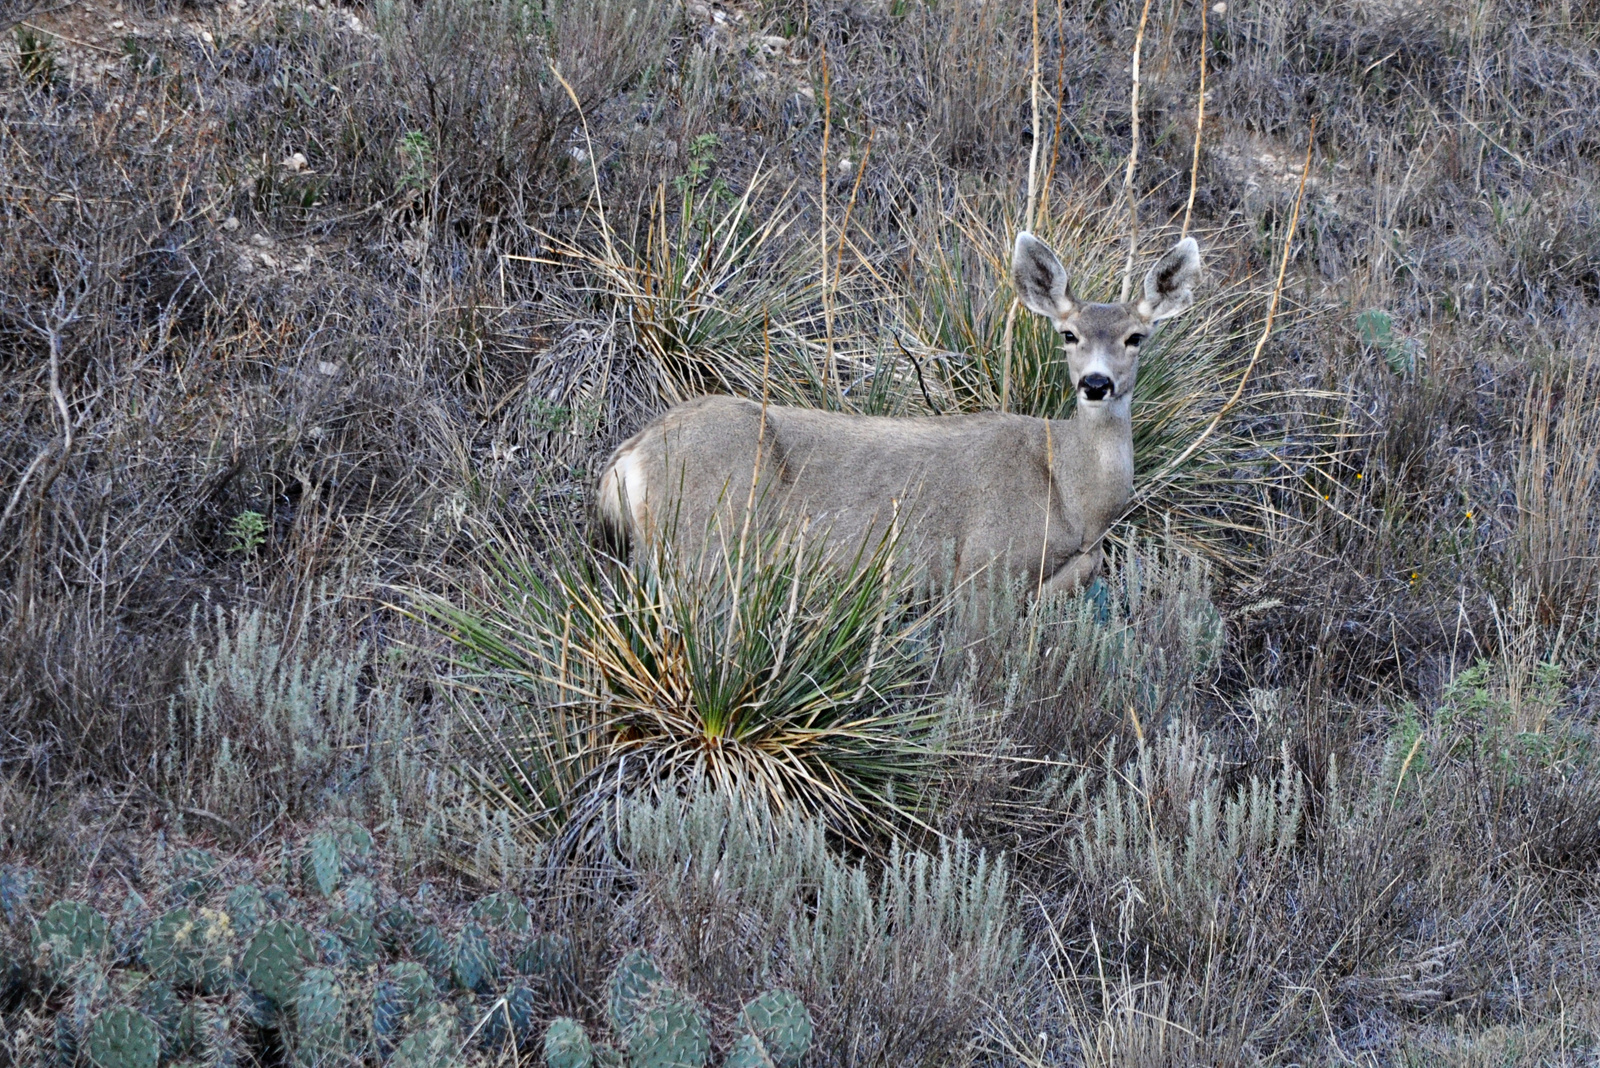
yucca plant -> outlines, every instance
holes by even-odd
[[[551,238],[557,263],[573,268],[579,286],[614,304],[629,323],[640,349],[654,367],[661,402],[674,403],[713,391],[758,396],[766,389],[780,403],[815,404],[820,397],[814,328],[816,290],[812,266],[783,239],[794,217],[785,199],[758,222],[755,205],[765,191],[767,178],[758,172],[737,197],[720,186],[699,194],[688,184],[675,196],[664,182],[628,238],[616,232],[602,207],[593,214],[596,232],[583,242]]]
[[[546,566],[510,539],[502,539],[461,603],[419,596],[420,616],[454,642],[450,679],[476,743],[461,754],[474,781],[543,836],[556,836],[564,851],[592,844],[606,808],[622,796],[670,796],[702,783],[738,792],[754,803],[825,819],[842,834],[860,841],[882,827],[913,821],[937,760],[940,728],[924,686],[925,635],[939,608],[916,602],[909,569],[900,565],[892,537],[865,547],[851,560],[828,558],[819,540],[749,530],[690,561],[674,560],[667,549],[641,553],[636,566],[563,557]]]

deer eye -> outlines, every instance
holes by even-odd
[[[1062,339],[1065,344],[1076,344],[1080,341],[1075,333],[1070,330],[1062,330],[1061,335]]]
[[[1125,343],[1130,346],[1136,347],[1142,344],[1146,339],[1147,335],[1139,333],[1133,333],[1127,338]]]

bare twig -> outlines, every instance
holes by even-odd
[[[1037,197],[1037,176],[1041,137],[1039,100],[1040,78],[1040,43],[1038,9],[1038,0],[1032,0],[1032,69],[1030,97],[1032,122],[1032,142],[1030,156],[1026,218],[1026,229],[1031,232],[1035,229]]]
[[[1207,13],[1206,3],[1201,0],[1200,7],[1201,22],[1199,72],[1199,83],[1190,188],[1180,237],[1186,237],[1190,228],[1197,187],[1205,109],[1206,87]]]
[[[1053,178],[1058,161],[1064,112],[1065,90],[1064,65],[1065,60],[1064,17],[1064,0],[1057,0],[1057,34],[1062,38],[1058,47],[1058,68],[1057,72],[1058,90],[1055,103],[1055,118],[1050,165],[1043,184],[1041,202],[1043,208],[1042,215],[1047,217],[1050,193],[1053,183]]]
[[[1029,165],[1025,228],[1032,233],[1035,226],[1038,189],[1037,184],[1038,159],[1041,139],[1039,102],[1040,72],[1040,49],[1038,15],[1038,0],[1032,0],[1032,64],[1030,97],[1032,117],[1032,142]],[[999,408],[1002,413],[1008,410],[1011,374],[1013,330],[1019,304],[1014,298],[1008,310],[1003,338],[1001,395]]]
[[[575,91],[552,60],[549,65],[552,72],[567,94],[577,112],[583,131],[591,172],[593,193],[599,213],[599,220],[608,255],[615,259],[613,244],[602,196],[594,147],[583,108]]]
[[[851,218],[863,177],[870,159],[875,130],[869,129],[861,160],[856,168],[856,175],[849,200],[840,227],[840,232],[836,247],[833,277],[836,285],[842,270],[842,255]]]
[[[1133,184],[1139,155],[1140,137],[1140,119],[1139,104],[1141,52],[1151,0],[1144,0],[1135,41],[1131,65],[1131,86],[1130,107],[1132,127],[1131,143],[1124,179],[1124,192],[1127,199],[1129,220],[1128,250],[1123,277],[1120,300],[1127,303],[1132,293],[1132,278],[1138,238],[1137,195]]]
[[[1214,432],[1224,416],[1238,403],[1271,335],[1286,276],[1287,265],[1290,260],[1315,142],[1316,118],[1311,125],[1299,185],[1283,247],[1279,270],[1263,328],[1248,362],[1231,397],[1215,414],[1204,430],[1173,460],[1166,464],[1160,474],[1146,483],[1146,489],[1136,496],[1136,500],[1148,497],[1153,490],[1161,485],[1161,480],[1188,460]]]
[[[820,225],[821,281],[825,335],[825,361],[823,371],[823,385],[825,394],[830,380],[833,382],[840,408],[843,409],[843,389],[838,380],[833,333],[834,311],[828,271],[829,232],[828,227],[828,195],[827,172],[829,143],[831,132],[831,82],[825,40],[821,52],[824,121],[820,165]]]
[[[942,415],[942,412],[934,402],[928,390],[920,363],[916,357],[905,345],[898,335],[894,339],[897,346],[901,352],[913,366],[921,392],[928,407],[935,415]]]

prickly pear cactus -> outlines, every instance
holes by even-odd
[[[531,1048],[536,1036],[535,1024],[538,1004],[533,990],[525,985],[518,985],[509,989],[491,1008],[480,1032],[483,1047],[492,1051],[502,1051],[508,1043],[520,1050]]]
[[[561,935],[544,934],[533,938],[514,955],[511,966],[517,973],[525,976],[541,978],[548,982],[560,982],[571,975],[572,948],[570,939]]]
[[[349,912],[369,918],[375,916],[377,904],[377,892],[372,880],[362,876],[356,876],[346,880],[336,895],[336,900],[340,907]]]
[[[451,976],[456,985],[463,990],[485,992],[497,977],[498,970],[492,947],[483,929],[469,922],[462,930],[457,939],[452,958]]]
[[[289,1005],[296,994],[301,977],[316,961],[314,945],[308,933],[298,925],[276,919],[264,925],[256,934],[245,951],[242,962],[243,973],[252,988],[280,1009]]]
[[[154,1023],[140,1013],[125,1006],[119,1006],[94,1018],[83,1037],[82,1047],[94,1068],[157,1068],[161,1050],[159,1033]]]
[[[347,1004],[344,989],[335,973],[325,968],[313,968],[306,971],[298,986],[294,1001],[299,1060],[304,1064],[315,1064],[327,1059],[341,1049],[349,1029],[346,1020]]]
[[[216,857],[205,849],[189,848],[180,852],[174,862],[173,869],[176,879],[174,890],[179,897],[187,901],[196,901],[214,892],[221,884],[218,872],[220,865]]]
[[[553,1021],[546,1031],[544,1042],[544,1055],[547,1068],[592,1068],[594,1060],[593,1047],[587,1034],[581,1024],[571,1018],[561,1017]]]
[[[383,912],[378,918],[375,926],[380,939],[387,950],[397,954],[416,937],[419,925],[415,914],[403,904],[397,902]]]
[[[359,824],[349,819],[337,819],[329,822],[327,830],[334,836],[342,859],[346,865],[369,858],[374,848],[374,843],[371,833]]]
[[[411,951],[437,980],[448,980],[451,975],[454,962],[454,954],[449,944],[436,926],[430,925],[419,928],[411,941]]]
[[[363,968],[375,963],[380,953],[380,946],[371,920],[365,916],[346,909],[335,909],[328,912],[327,925],[342,941],[349,964],[353,967]]]
[[[748,1003],[741,1012],[739,1022],[742,1028],[757,1038],[777,1068],[795,1068],[808,1050],[813,1037],[813,1025],[808,1010],[798,996],[786,990],[776,990],[765,993]]]
[[[663,985],[650,991],[626,1028],[621,1029],[632,1068],[703,1068],[709,1056],[710,1042],[707,1025],[699,1007],[690,997],[673,987]]]
[[[447,1010],[436,1015],[413,1034],[401,1043],[389,1061],[388,1068],[451,1068],[459,1052],[456,1031],[456,1019],[453,1013]]]
[[[226,914],[212,910],[183,907],[169,911],[154,922],[145,934],[141,956],[149,970],[160,979],[179,987],[198,987],[208,992],[220,991],[232,969],[235,949],[232,929]]]
[[[306,884],[324,897],[331,897],[338,885],[341,873],[341,860],[338,839],[331,830],[323,830],[313,835],[302,860],[302,871]]]
[[[88,958],[100,956],[106,950],[109,940],[109,927],[104,917],[92,907],[77,901],[63,900],[52,904],[38,923],[34,939],[34,951],[37,960],[53,980],[62,981],[74,966]]]
[[[477,901],[470,910],[470,919],[488,931],[525,935],[531,928],[531,917],[524,903],[514,894],[502,891],[491,894]]]
[[[434,998],[437,990],[434,980],[423,966],[415,962],[403,962],[395,965],[389,970],[388,978],[395,983],[401,994],[408,1002],[407,1013],[412,1012],[424,1002]]]
[[[225,899],[224,910],[236,930],[247,935],[252,935],[267,918],[268,907],[265,897],[259,888],[249,883],[244,883],[232,889]]]
[[[238,1037],[231,1025],[231,1016],[226,1006],[197,1000],[185,1005],[180,1016],[178,1031],[182,1053],[196,1057],[208,1068],[229,1068],[239,1061]]]
[[[132,1005],[156,1025],[161,1041],[163,1057],[169,1058],[187,1050],[187,1044],[181,1032],[183,1007],[176,992],[170,984],[160,979],[153,979],[138,986]]]
[[[645,999],[655,990],[667,985],[666,979],[652,958],[642,950],[634,950],[624,957],[613,973],[610,983],[609,1011],[614,1026],[619,1034],[631,1027],[635,1017],[643,1008]]]
[[[19,922],[27,911],[36,881],[35,874],[31,869],[9,865],[0,865],[0,920],[10,925]]]
[[[777,1067],[759,1038],[752,1034],[747,1033],[742,1035],[730,1050],[724,1063],[724,1068],[775,1068]]]

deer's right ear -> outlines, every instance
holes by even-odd
[[[1013,254],[1012,276],[1017,295],[1022,304],[1034,313],[1057,321],[1065,319],[1076,310],[1077,303],[1072,293],[1067,274],[1056,254],[1045,244],[1026,231],[1018,234]]]

